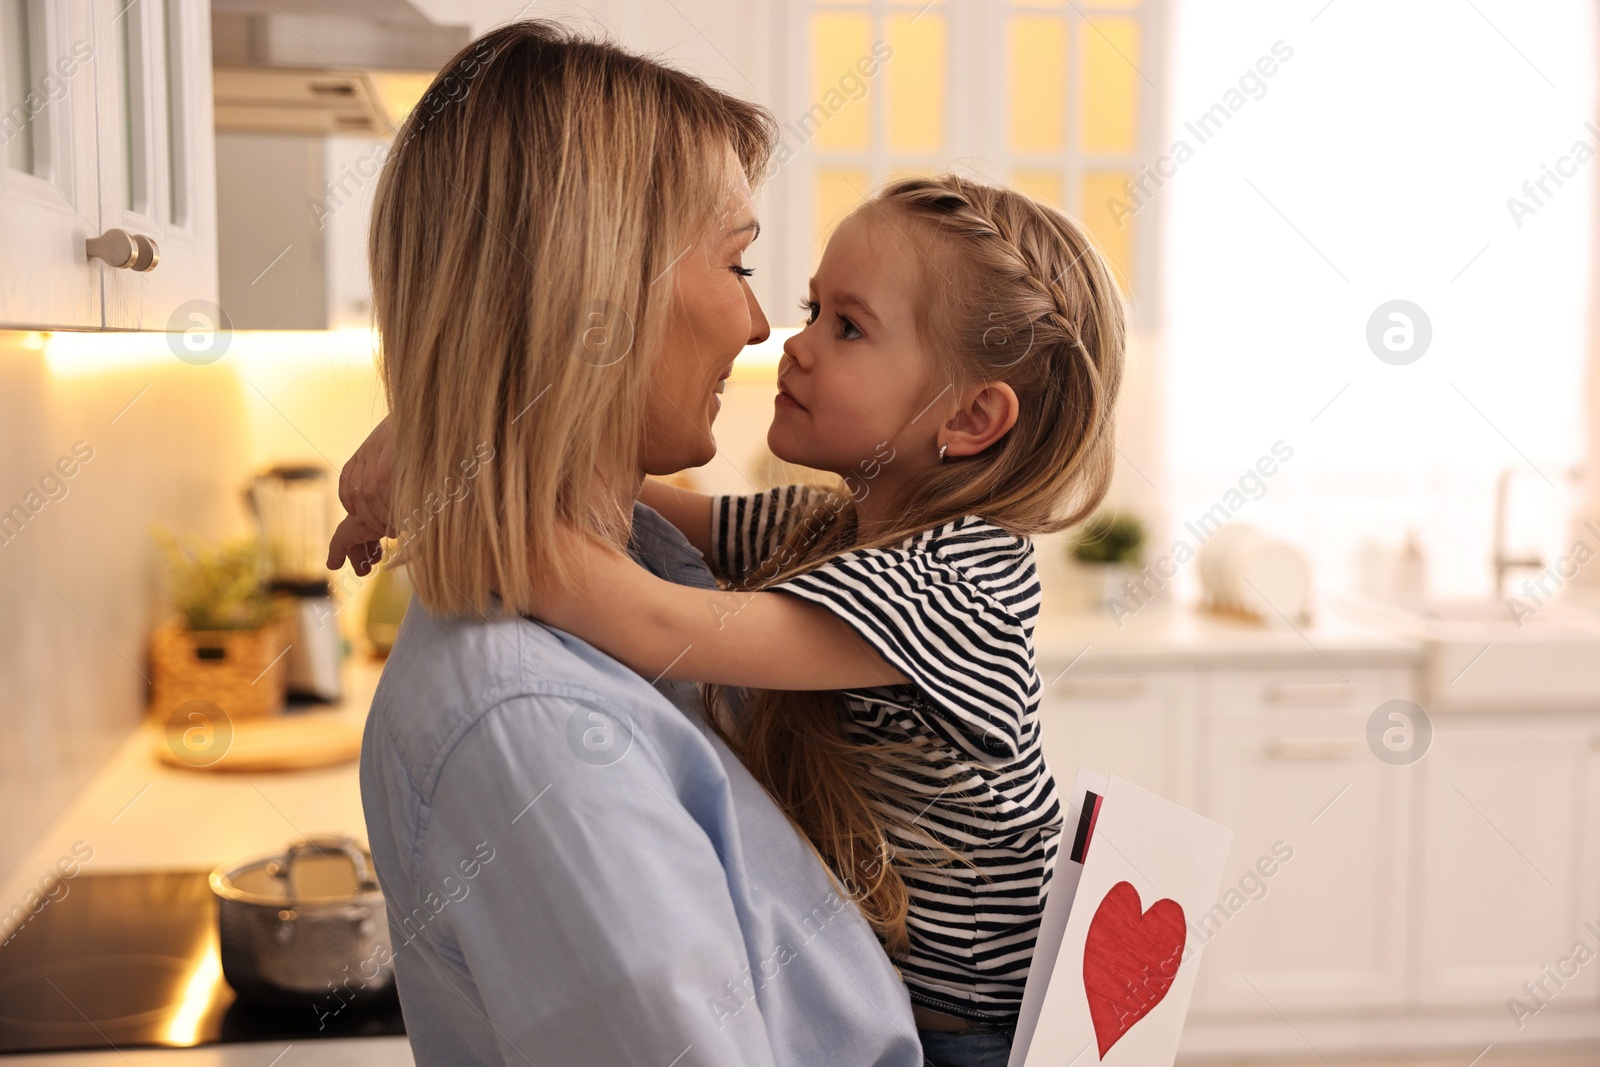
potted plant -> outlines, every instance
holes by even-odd
[[[182,539],[159,527],[153,534],[167,561],[170,596],[178,617],[158,626],[151,639],[152,687],[152,714],[164,718],[189,700],[208,700],[232,717],[265,716],[283,710],[287,676],[284,656],[289,644],[289,628],[267,585],[267,561],[258,539],[247,539],[211,545],[191,537]]]
[[[1072,558],[1092,575],[1093,590],[1092,595],[1096,605],[1105,606],[1125,595],[1124,586],[1142,564],[1142,554],[1146,535],[1142,522],[1130,513],[1112,511],[1095,513],[1075,531],[1070,551]]]

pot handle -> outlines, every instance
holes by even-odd
[[[329,852],[339,852],[351,861],[361,892],[378,889],[376,881],[372,876],[365,851],[360,844],[350,837],[341,835],[322,835],[305,838],[290,845],[287,850],[282,864],[277,873],[286,881],[288,897],[291,905],[299,899],[294,882],[294,867],[297,860],[308,854],[323,856]]]

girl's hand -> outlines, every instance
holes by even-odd
[[[391,524],[392,429],[386,416],[366,439],[342,469],[339,480],[339,498],[348,513],[336,529],[330,541],[327,568],[337,571],[347,557],[357,575],[366,576],[382,556],[381,537],[395,537],[397,532]]]

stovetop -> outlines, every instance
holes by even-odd
[[[303,1006],[263,1008],[239,1002],[223,977],[218,949],[216,904],[204,872],[83,874],[61,883],[56,895],[0,947],[0,1053],[145,1047],[183,1047],[217,1043],[404,1034],[398,1001],[340,1009],[340,1002],[327,997],[309,998]]]

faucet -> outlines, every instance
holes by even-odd
[[[1536,553],[1523,556],[1511,556],[1506,553],[1505,540],[1510,485],[1513,478],[1518,472],[1518,468],[1506,467],[1499,472],[1496,485],[1492,564],[1494,579],[1494,595],[1496,599],[1505,599],[1505,576],[1511,568],[1528,568],[1542,570],[1545,564],[1542,556]],[[1584,467],[1578,466],[1562,472],[1566,480],[1573,481],[1581,480],[1584,476]]]
[[[1518,557],[1507,556],[1505,545],[1505,532],[1511,481],[1517,472],[1515,468],[1507,467],[1499,472],[1496,484],[1492,564],[1494,576],[1494,598],[1505,599],[1505,580],[1507,571],[1514,567],[1543,568],[1544,564],[1542,556],[1535,554]]]

